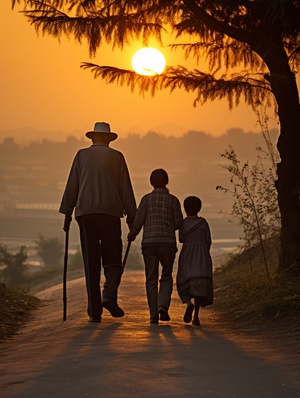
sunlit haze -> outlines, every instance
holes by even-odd
[[[224,134],[229,128],[239,127],[246,131],[260,131],[257,121],[257,117],[253,110],[243,104],[230,112],[226,101],[209,102],[203,106],[193,107],[194,94],[177,91],[171,94],[167,92],[157,92],[154,98],[147,92],[143,98],[137,90],[132,93],[128,86],[107,85],[99,79],[94,79],[91,72],[80,68],[81,62],[92,62],[102,65],[110,65],[130,69],[132,57],[143,44],[137,42],[121,51],[113,51],[107,46],[99,51],[94,59],[89,58],[87,43],[80,45],[63,37],[60,44],[57,39],[47,36],[37,35],[35,30],[19,12],[21,7],[11,11],[9,1],[1,1],[0,8],[1,21],[0,28],[1,62],[0,68],[1,90],[1,117],[0,140],[18,128],[19,139],[30,138],[25,132],[33,129],[32,138],[42,137],[62,139],[71,134],[78,137],[91,128],[96,121],[107,121],[120,136],[126,136],[130,133],[144,134],[151,130],[166,135],[179,136],[190,130],[202,131],[217,136]],[[148,43],[163,52],[167,65],[185,64],[181,55],[167,48],[161,48],[157,42]],[[163,43],[165,47],[173,41]],[[277,126],[274,120],[271,127]],[[270,109],[270,117],[274,115]]]

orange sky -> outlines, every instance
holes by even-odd
[[[215,136],[223,135],[230,127],[239,127],[247,131],[260,131],[255,113],[247,107],[242,105],[230,112],[227,102],[213,102],[201,107],[193,108],[194,95],[179,90],[172,94],[166,91],[157,93],[153,99],[148,92],[144,98],[136,92],[132,93],[129,88],[106,84],[99,79],[95,80],[91,72],[80,69],[80,62],[93,62],[103,65],[111,65],[131,69],[131,57],[141,47],[140,43],[135,43],[122,51],[111,51],[110,47],[100,50],[95,59],[89,60],[87,44],[80,45],[71,40],[63,39],[61,44],[55,38],[39,36],[19,12],[20,8],[10,11],[10,0],[2,1],[0,5],[1,22],[0,27],[0,44],[1,52],[0,75],[1,84],[0,99],[1,124],[0,129],[0,140],[12,130],[26,128],[34,128],[47,137],[47,132],[61,132],[64,139],[66,134],[80,134],[91,129],[96,121],[106,121],[110,123],[112,130],[124,137],[131,132],[144,134],[150,130],[169,135],[178,136],[190,130],[204,131]],[[164,54],[168,65],[184,64],[179,54],[159,48]],[[270,127],[276,126],[275,120]],[[271,109],[268,113],[273,116]],[[149,44],[158,47],[153,43]]]

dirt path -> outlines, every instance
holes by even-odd
[[[32,320],[13,338],[0,345],[0,389],[2,398],[85,397],[204,397],[225,398],[229,397],[246,398],[300,398],[299,365],[299,353],[285,353],[262,340],[253,332],[251,338],[240,331],[230,332],[218,317],[217,311],[212,308],[203,311],[201,329],[182,322],[184,308],[174,291],[170,312],[171,322],[158,325],[150,325],[145,296],[143,272],[126,271],[123,277],[119,300],[126,313],[123,319],[114,319],[104,310],[102,324],[89,324],[85,315],[86,297],[83,277],[68,283],[68,307],[67,322],[62,322],[62,288],[59,284],[38,294],[43,301],[40,308],[33,312]]]

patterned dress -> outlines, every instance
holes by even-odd
[[[204,218],[196,216],[189,216],[184,219],[182,226],[179,231],[179,240],[183,245],[179,256],[178,269],[176,281],[178,294],[184,304],[193,297],[200,297],[200,302],[202,307],[213,304],[213,289],[212,266],[212,261],[210,253],[211,239],[210,229],[208,223]]]

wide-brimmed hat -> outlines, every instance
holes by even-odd
[[[110,137],[111,141],[115,140],[118,136],[118,135],[110,130],[110,126],[108,123],[104,122],[96,122],[94,126],[94,130],[86,133],[86,137],[91,139],[92,137],[91,135],[94,133],[101,133],[110,135]]]

